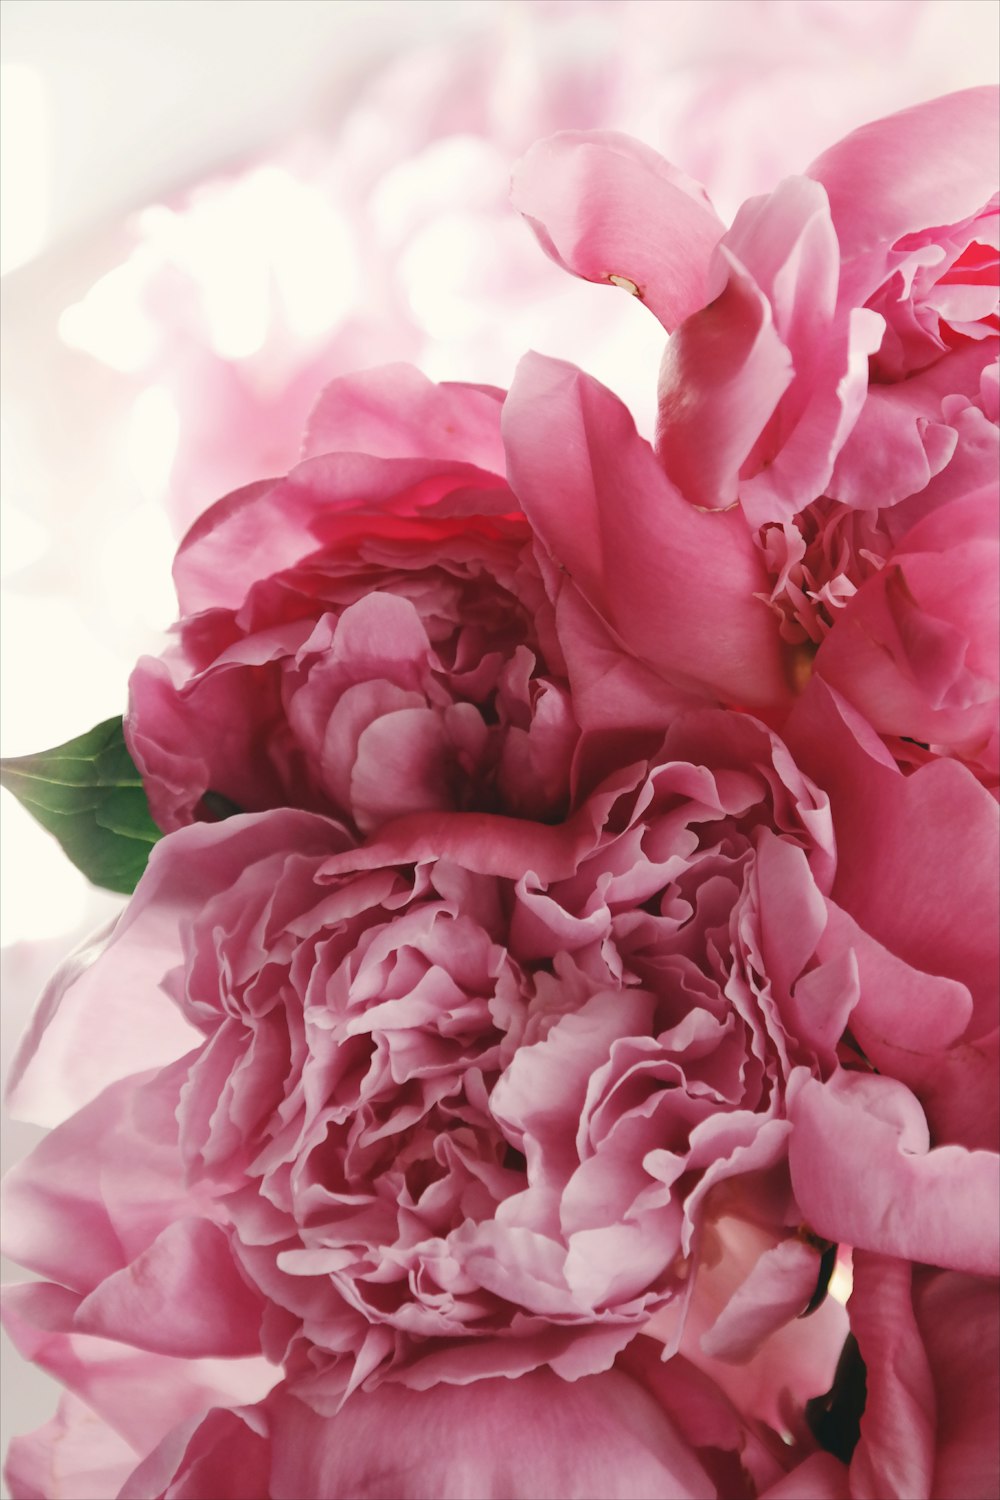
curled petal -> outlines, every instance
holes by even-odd
[[[918,1101],[904,1085],[886,1078],[844,1072],[825,1083],[806,1079],[792,1105],[789,1159],[795,1195],[811,1229],[829,1239],[886,1254],[984,1275],[1000,1272],[1000,1177],[995,1153],[948,1145],[929,1151],[927,1123]]]
[[[702,187],[642,143],[617,132],[564,132],[535,144],[515,168],[512,187],[513,205],[525,216],[546,253],[567,270],[592,282],[623,285],[644,301],[669,332],[706,301],[709,257],[724,229]]]
[[[680,687],[699,687],[745,705],[782,702],[788,693],[778,639],[768,609],[753,595],[764,587],[762,563],[740,513],[704,514],[686,503],[663,473],[648,445],[638,436],[627,410],[608,390],[569,365],[531,353],[521,362],[503,416],[512,487],[550,554],[631,652]],[[706,584],[705,559],[711,559],[710,585]]]

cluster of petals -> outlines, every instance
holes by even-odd
[[[488,388],[434,386],[414,370],[402,366],[334,381],[312,417],[300,464],[283,480],[251,486],[211,509],[187,534],[174,567],[182,615],[176,643],[163,660],[143,659],[132,677],[131,749],[147,783],[153,815],[167,831],[220,808],[250,811],[289,804],[329,812],[365,834],[395,816],[434,809],[501,811],[552,820],[566,811],[570,760],[578,737],[545,584],[533,551],[531,533],[506,483],[500,428],[501,393]]]
[[[996,390],[988,161],[995,95],[973,90],[865,128],[723,226],[697,183],[627,137],[561,136],[532,150],[515,192],[548,252],[582,277],[626,285],[668,328],[656,444],[644,442],[619,399],[570,364],[528,354],[510,390],[433,384],[400,366],[335,381],[323,395],[292,473],[232,494],[195,522],[175,564],[181,616],[168,651],[135,671],[126,733],[164,837],[118,924],[53,980],[13,1067],[14,1107],[56,1128],[7,1180],[7,1251],[39,1276],[7,1299],[14,1340],[70,1388],[50,1428],[15,1444],[9,1468],[15,1500],[78,1493],[95,1479],[119,1497],[653,1496],[724,1500],[987,1499],[997,1478],[998,1088],[996,709]],[[823,1295],[835,1261],[855,1279],[848,1310]]]
[[[997,781],[997,544],[998,304],[997,91],[986,87],[942,98],[859,129],[768,195],[748,201],[727,231],[701,188],[643,144],[606,133],[565,133],[531,149],[515,177],[515,201],[558,263],[589,280],[623,286],[646,303],[670,333],[661,365],[656,453],[666,477],[689,505],[730,514],[769,575],[761,590],[780,620],[783,640],[806,644],[805,663],[852,699],[881,734],[961,758],[990,785]],[[539,372],[522,369],[514,388],[533,400]]]

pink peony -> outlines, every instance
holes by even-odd
[[[515,175],[515,202],[533,224],[544,248],[565,267],[590,280],[623,285],[647,304],[671,332],[660,374],[657,450],[666,471],[689,501],[707,508],[724,508],[739,500],[752,525],[787,520],[823,492],[866,508],[892,503],[920,490],[952,459],[959,439],[977,438],[989,416],[982,372],[994,362],[997,326],[996,89],[984,88],[940,99],[862,128],[819,158],[806,176],[787,178],[771,195],[749,200],[726,232],[701,189],[640,143],[612,134],[563,134],[532,148]]]
[[[527,527],[506,485],[499,431],[500,394],[487,388],[434,386],[411,369],[392,368],[337,381],[327,390],[309,426],[302,463],[283,481],[254,485],[211,508],[186,537],[174,568],[182,613],[175,644],[162,661],[143,659],[132,677],[128,735],[158,821],[167,830],[234,804],[244,811],[291,804],[333,813],[365,833],[397,815],[430,809],[469,808],[553,819],[566,811],[570,760],[577,734],[546,590]]]
[[[710,544],[724,587],[735,581],[741,511],[748,545],[770,578],[748,591],[774,611],[788,683],[797,688],[814,669],[858,705],[905,764],[939,753],[961,759],[988,785],[997,781],[997,363],[996,89],[955,94],[862,128],[768,196],[750,200],[725,232],[700,188],[647,148],[615,134],[563,134],[532,148],[515,175],[515,199],[550,256],[588,280],[621,284],[645,301],[672,333],[661,366],[657,453],[669,479],[691,506],[727,511]],[[624,484],[601,460],[602,445],[632,445],[591,382],[573,392],[534,356],[515,380],[505,426],[514,488],[541,535],[595,610],[673,687],[689,684],[688,663],[658,619],[693,590],[678,556],[665,555],[649,603],[635,562],[616,596],[570,563],[581,552],[548,492],[576,488],[576,512],[640,535],[647,523],[651,482]],[[723,631],[738,624],[743,690],[719,672],[715,658],[736,652],[723,633],[714,647],[699,638],[697,606],[691,613],[703,681],[729,703],[779,706],[774,644],[761,644],[762,624],[746,597],[741,614],[720,607]],[[586,430],[593,475],[547,466],[536,434],[555,423]],[[629,617],[632,597],[640,599],[651,639]]]
[[[267,1298],[262,1343],[327,1410],[356,1385],[388,1375],[416,1386],[550,1366],[570,1377],[604,1368],[653,1315],[689,1289],[701,1231],[726,1180],[754,1174],[760,1215],[780,1242],[802,1222],[788,1188],[786,1094],[805,1076],[827,1077],[853,996],[841,957],[815,964],[835,862],[825,800],[797,771],[780,742],[749,717],[708,711],[683,716],[651,756],[605,780],[570,821],[556,828],[476,814],[413,814],[358,850],[330,820],[290,810],[188,828],[164,841],[103,954],[54,999],[18,1070],[22,1109],[113,991],[135,996],[133,1035],[144,1048],[157,1025],[167,1070],[115,1086],[61,1126],[15,1176],[11,1190],[57,1216],[89,1214],[102,1225],[118,1200],[128,1207],[134,1168],[107,1132],[122,1107],[153,1133],[149,1171],[155,1201],[131,1239],[115,1228],[109,1256],[84,1272],[58,1263],[69,1239],[36,1213],[14,1215],[14,1253],[47,1276],[74,1329],[127,1338],[130,1320],[146,1331],[131,1340],[166,1353],[220,1353],[228,1330],[245,1354],[255,1349],[254,1286]],[[819,1265],[815,1250],[777,1274],[787,1285],[766,1329],[780,1325],[808,1302]],[[163,1317],[197,1256],[212,1255],[211,1315],[192,1298],[182,1318]],[[91,1093],[123,1071],[110,1055],[106,1080],[90,1073]],[[160,1254],[173,1273],[149,1271]]]

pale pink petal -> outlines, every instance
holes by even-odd
[[[155,1352],[180,1357],[239,1356],[259,1353],[263,1303],[258,1293],[245,1283],[237,1269],[225,1231],[205,1219],[184,1218],[167,1226],[150,1246],[127,1266],[103,1280],[79,1305],[73,1323],[81,1332],[119,1340]]]
[[[500,474],[505,471],[499,421],[503,392],[491,388],[453,383],[435,384],[412,365],[394,364],[339,377],[325,388],[310,417],[300,456],[305,459],[332,452],[360,452],[383,458],[457,458]]]
[[[4,1474],[12,1500],[92,1500],[96,1497],[114,1496],[133,1469],[139,1455],[83,1402],[70,1393],[61,1398],[55,1417],[32,1433],[14,1438],[9,1447]]]
[[[701,1348],[706,1355],[737,1362],[750,1358],[767,1337],[802,1313],[815,1292],[819,1271],[819,1253],[814,1247],[797,1238],[789,1238],[764,1251],[745,1280],[725,1305],[718,1318],[701,1337]]]
[[[527,218],[545,251],[560,265],[582,278],[603,284],[627,283],[626,288],[645,302],[669,332],[706,301],[709,257],[724,228],[702,187],[642,143],[620,133],[610,132],[565,132],[537,143],[515,167],[512,190],[513,205]]]
[[[792,1130],[788,1151],[793,1187],[806,1222],[813,1231],[829,1239],[886,1254],[984,1275],[996,1275],[1000,1269],[1000,1176],[995,1153],[948,1145],[929,1150],[927,1124],[918,1101],[903,1084],[879,1076],[842,1072],[826,1083],[807,1079],[791,1106]]]
[[[6,1289],[3,1310],[4,1326],[19,1353],[51,1374],[84,1402],[141,1455],[156,1447],[175,1424],[199,1417],[213,1405],[260,1401],[274,1383],[278,1372],[262,1359],[181,1359],[138,1351],[120,1343],[67,1331],[43,1285],[31,1283]]]
[[[31,1029],[15,1062],[11,1107],[46,1124],[81,1107],[109,1084],[155,1063],[164,1066],[198,1045],[202,1037],[155,986],[181,960],[179,922],[197,912],[209,894],[232,884],[250,856],[261,858],[267,851],[332,852],[351,842],[341,827],[326,818],[287,809],[255,816],[230,818],[221,824],[199,824],[181,830],[153,847],[148,865],[132,899],[101,952],[101,964],[70,968],[64,983],[57,975],[48,1002],[43,1001],[44,1027]],[[100,1047],[92,1046],[95,1033],[104,1038]],[[51,1102],[58,1098],[60,1114],[54,1114]]]
[[[124,990],[106,992],[91,969],[112,938],[120,918],[116,918],[66,958],[46,986],[9,1068],[6,1105],[13,1116],[47,1126],[55,1126],[100,1092],[110,1080],[171,1061],[198,1045],[199,1035],[175,1008],[166,1006],[140,982],[138,961]],[[90,1006],[97,1005],[102,1027],[102,1047],[92,1047],[94,1018]],[[134,1019],[140,1023],[134,1032],[129,1023]]]

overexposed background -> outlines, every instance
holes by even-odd
[[[156,645],[173,612],[168,569],[174,542],[203,507],[227,489],[288,467],[306,414],[326,379],[350,369],[408,358],[435,377],[506,383],[528,346],[580,362],[619,392],[648,429],[662,338],[658,325],[630,298],[574,282],[545,259],[505,201],[511,164],[533,139],[561,128],[616,127],[640,136],[707,184],[724,218],[859,123],[951,89],[997,80],[998,10],[993,0],[3,0],[2,113],[3,433],[0,750],[10,756],[53,746],[123,708],[131,662]],[[83,933],[115,908],[117,899],[92,890],[9,797],[2,797],[3,1042],[6,1058],[50,970]],[[3,1384],[8,1434],[45,1421],[55,1400],[50,1382],[23,1367]],[[19,1122],[4,1131],[4,1165],[31,1148],[39,1129]]]

